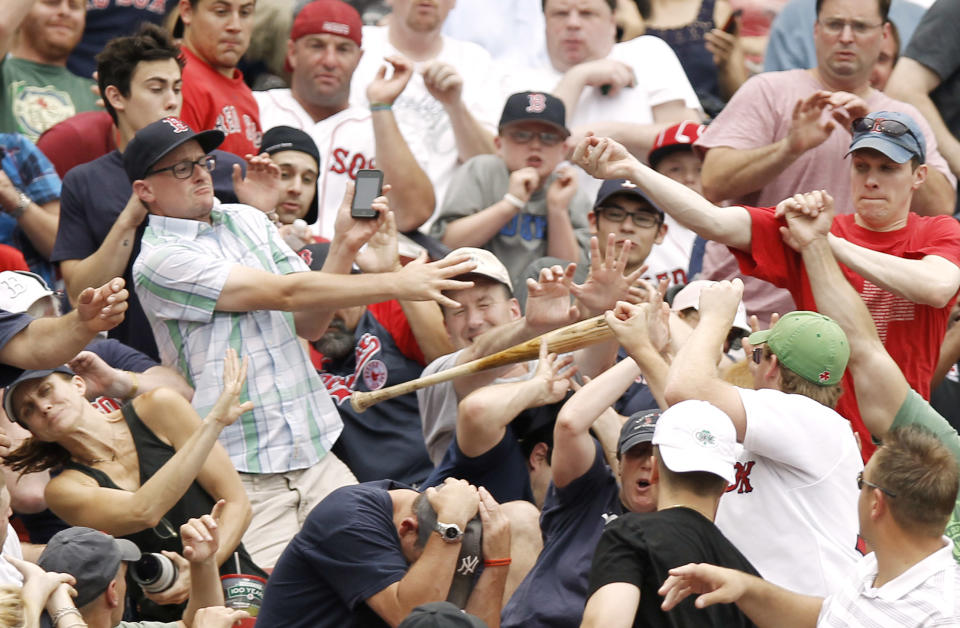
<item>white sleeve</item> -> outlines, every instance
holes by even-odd
[[[652,36],[642,36],[633,40],[616,45],[613,52],[610,56],[633,67],[638,85],[646,90],[649,103],[651,107],[675,100],[683,100],[687,107],[698,111],[702,110],[699,100],[673,49],[662,39]]]

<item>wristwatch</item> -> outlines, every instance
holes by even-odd
[[[464,535],[464,531],[456,524],[449,524],[438,522],[435,524],[434,529],[440,536],[443,541],[447,543],[456,543],[461,541]]]

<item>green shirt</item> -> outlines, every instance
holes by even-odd
[[[938,438],[953,454],[960,465],[960,437],[952,426],[915,391],[911,389],[895,416],[891,429],[903,427],[910,425],[919,425],[933,432]],[[955,560],[960,562],[960,495],[959,493],[954,509],[946,528],[945,533],[954,542],[953,555]]]
[[[0,62],[0,77],[3,89],[0,95],[0,132],[21,133],[35,143],[44,130],[78,113],[97,110],[96,97],[90,89],[95,83],[89,78],[83,78],[73,74],[64,67],[38,63],[10,56]]]

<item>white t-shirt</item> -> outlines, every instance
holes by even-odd
[[[746,412],[746,432],[741,453],[738,457],[736,482],[721,498],[716,518],[716,525],[750,561],[764,578],[780,586],[802,594],[824,596],[837,589],[847,581],[861,555],[856,549],[859,526],[857,509],[858,495],[856,476],[864,467],[849,422],[834,411],[806,397],[768,389],[758,390],[738,389]]]
[[[10,563],[4,557],[11,556],[17,559],[23,559],[22,551],[19,539],[16,531],[8,522],[6,537],[0,557],[0,584],[11,585],[22,585],[22,574]]]
[[[478,44],[491,54],[494,60],[510,62],[519,59],[530,59],[545,47],[545,22],[541,0],[458,0],[445,19],[441,33],[449,37]]]
[[[265,132],[274,127],[283,125],[301,129],[309,134],[317,146],[321,161],[317,187],[319,216],[317,222],[311,225],[314,234],[330,239],[334,237],[334,226],[337,210],[341,204],[347,181],[355,180],[357,170],[375,168],[375,140],[369,109],[361,107],[351,107],[319,122],[315,122],[293,97],[290,89],[274,89],[267,91],[254,92],[260,111],[261,128]]]
[[[643,278],[656,285],[662,277],[668,279],[670,286],[688,283],[695,278],[687,276],[691,256],[697,234],[691,230],[679,224],[668,214],[664,214],[664,222],[669,227],[662,243],[654,245],[644,262],[649,267]]]
[[[437,201],[436,208],[441,207],[448,182],[458,164],[459,154],[450,120],[440,102],[433,98],[427,90],[420,72],[427,62],[416,62],[411,79],[392,107],[400,130],[415,157],[433,184]],[[463,79],[462,100],[478,122],[494,132],[501,111],[497,91],[490,87],[498,84],[497,74],[489,53],[474,43],[455,40],[444,36],[442,49],[435,59],[452,65]],[[352,105],[365,108],[369,106],[366,89],[384,63],[384,58],[399,53],[389,41],[387,27],[364,26],[362,35],[364,53],[352,79],[350,100]],[[427,233],[433,217],[420,228]]]

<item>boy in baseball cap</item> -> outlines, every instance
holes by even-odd
[[[660,597],[657,590],[671,568],[687,562],[713,562],[713,556],[725,566],[757,574],[752,565],[720,531],[713,521],[721,497],[735,478],[735,465],[738,446],[733,423],[725,413],[705,401],[689,400],[676,404],[662,413],[653,430],[653,480],[658,486],[657,511],[647,513],[626,513],[607,525],[595,552],[589,580],[589,595],[583,617],[584,625],[611,625],[616,618],[636,617],[634,624],[733,627],[754,625],[733,605],[718,605],[714,613],[698,609],[691,602],[670,612],[669,619],[659,607]],[[625,595],[624,585],[635,587],[640,595]]]
[[[497,151],[496,155],[480,155],[468,161],[455,173],[437,218],[429,233],[450,248],[479,247],[492,251],[510,271],[514,289],[523,281],[523,270],[533,261],[548,255],[566,262],[579,262],[589,242],[587,215],[590,207],[589,198],[578,187],[574,171],[570,165],[557,169],[569,150],[567,139],[570,133],[565,124],[565,108],[563,102],[551,94],[540,92],[522,92],[511,95],[505,104],[494,143]]]

